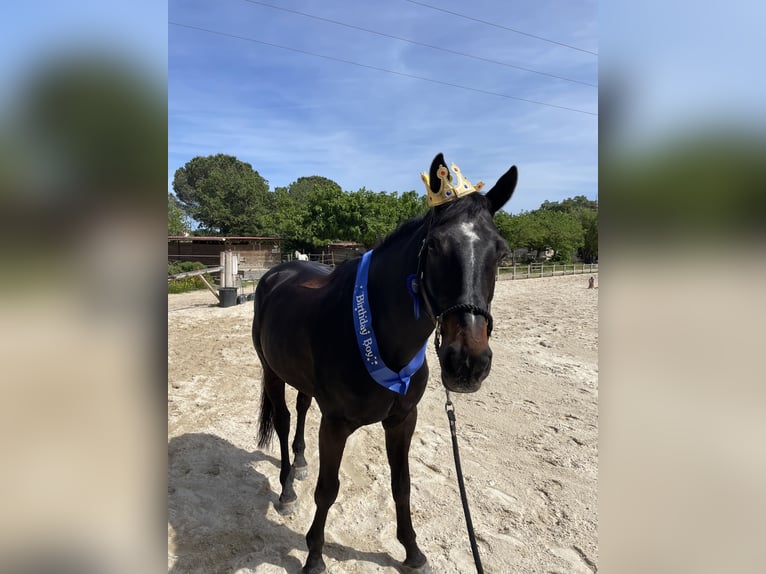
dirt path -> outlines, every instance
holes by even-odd
[[[479,393],[454,396],[463,467],[484,568],[487,573],[589,574],[597,571],[598,369],[598,289],[587,290],[588,275],[498,282],[494,303],[493,370]],[[170,573],[298,573],[306,555],[304,536],[314,515],[313,491],[317,468],[316,443],[319,415],[315,404],[309,412],[306,432],[309,479],[295,484],[300,503],[293,516],[283,517],[273,509],[279,490],[276,441],[266,452],[256,449],[261,370],[250,339],[252,302],[222,310],[208,290],[194,293],[168,296],[168,392],[169,480],[168,566]],[[349,440],[341,469],[339,498],[327,517],[325,557],[329,573],[396,573],[405,553],[395,537],[395,518],[381,426],[360,428]],[[420,545],[437,574],[475,572],[458,494],[438,364],[431,344],[428,358],[432,373],[429,388],[419,408],[419,419],[410,454],[413,518]],[[287,402],[295,404],[292,388]]]

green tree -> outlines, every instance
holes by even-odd
[[[168,235],[182,235],[189,231],[189,227],[188,220],[174,195],[168,192]]]
[[[325,177],[315,175],[300,178],[286,187],[279,187],[274,191],[272,220],[278,235],[289,239],[286,248],[305,250],[318,249],[329,242],[338,241],[354,241],[373,246],[400,223],[427,210],[425,198],[410,190],[402,194],[378,192],[362,188],[354,192],[344,192],[337,183]]]
[[[353,240],[372,245],[379,241],[398,224],[397,197],[393,194],[389,195],[383,192],[378,193],[362,188],[356,192],[350,194],[351,203],[354,215],[356,219],[355,224],[349,231],[356,236]]]
[[[527,249],[535,252],[536,256],[547,248],[544,233],[544,229],[541,224],[541,219],[536,212],[523,212],[515,216],[500,211],[495,216],[495,223],[500,233],[507,242],[512,253],[512,260],[516,263],[515,254],[516,250]]]
[[[273,209],[271,220],[276,236],[282,237],[286,239],[284,246],[285,250],[289,252],[296,250],[305,251],[314,246],[310,241],[310,231],[307,227],[308,217],[308,207],[306,203],[297,201],[288,192],[288,187],[277,187],[273,193],[272,201]]]
[[[581,195],[565,199],[560,202],[555,202],[545,201],[540,205],[540,210],[556,211],[568,213],[577,213],[584,210],[594,211],[598,210],[598,200],[590,200],[585,196]]]
[[[545,249],[550,249],[554,251],[552,257],[553,261],[571,261],[574,252],[583,245],[583,229],[576,217],[566,212],[545,210],[539,210],[534,214],[542,232],[540,236],[540,248]]]
[[[295,200],[304,203],[311,200],[313,195],[317,190],[329,188],[339,192],[343,190],[337,183],[330,179],[322,176],[314,175],[300,177],[286,188],[287,193]]]
[[[597,257],[598,251],[598,200],[588,200],[585,196],[577,196],[557,202],[544,201],[538,211],[553,213],[567,214],[575,218],[579,223],[582,230],[582,237],[577,251],[580,258],[584,261],[592,261]]]
[[[418,195],[416,191],[413,190],[402,193],[398,198],[397,203],[397,225],[403,222],[426,212],[428,208],[425,195]]]
[[[598,215],[595,214],[585,228],[584,239],[584,244],[581,253],[582,260],[586,262],[592,262],[598,259]]]
[[[310,201],[306,203],[306,209],[304,222],[305,234],[308,243],[317,248],[329,242],[341,240],[348,240],[348,235],[349,206],[348,195],[343,193],[340,189],[333,186],[325,186],[314,190]]]
[[[498,213],[495,217],[495,222],[499,232],[506,240],[513,251],[521,248],[525,248],[533,252],[536,259],[543,253],[549,249],[554,251],[552,258],[557,261],[570,261],[572,256],[584,243],[583,229],[577,217],[564,211],[541,208],[532,212],[523,212],[515,216],[502,212]]]
[[[173,188],[185,211],[198,222],[205,231],[227,235],[270,235],[274,233],[273,198],[268,189],[268,182],[255,171],[250,164],[239,160],[233,156],[222,154],[203,157],[197,156],[176,171],[173,182]]]
[[[288,240],[285,245],[287,250],[297,249],[302,251],[316,249],[331,241],[345,239],[344,228],[347,224],[348,215],[345,195],[337,183],[325,177],[315,175],[299,178],[287,186],[276,188],[272,195],[272,206],[271,221],[275,234]]]

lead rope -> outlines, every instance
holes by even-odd
[[[449,391],[445,388],[446,398],[445,409],[449,423],[456,471],[469,540],[477,574],[484,574],[469,508],[462,470],[459,453],[456,428],[456,420],[454,406],[450,398]],[[463,309],[482,315],[487,319],[488,335],[490,335],[493,327],[491,314],[474,305],[457,305],[438,315],[434,316],[422,285],[422,272],[419,265],[417,277],[419,282],[418,286],[427,308],[434,320],[435,325],[434,344],[437,357],[441,344],[441,337],[442,319],[448,312]],[[424,239],[421,251],[425,245]]]
[[[454,406],[450,399],[449,391],[445,389],[446,397],[445,409],[449,421],[455,464],[462,504],[472,552],[474,560],[476,566],[477,574],[484,574],[469,509],[461,466],[456,431],[456,422]]]

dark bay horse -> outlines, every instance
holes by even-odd
[[[498,263],[508,249],[493,223],[493,215],[509,200],[518,179],[515,165],[485,194],[478,193],[453,164],[457,184],[440,154],[433,161],[426,183],[430,208],[426,214],[403,224],[364,257],[344,262],[333,270],[321,264],[295,261],[276,266],[262,277],[256,288],[253,342],[263,368],[259,447],[267,446],[275,429],[281,452],[279,512],[293,512],[297,499],[292,480],[307,477],[304,436],[305,417],[313,396],[322,412],[319,433],[319,472],[315,492],[316,514],[306,537],[309,552],[302,573],[315,574],[326,570],[322,555],[326,517],[339,492],[339,469],[347,438],[359,427],[379,422],[383,423],[397,523],[397,537],[406,550],[405,570],[430,573],[427,560],[417,545],[411,518],[408,454],[417,419],[417,406],[427,386],[428,366],[424,359],[426,342],[436,327],[441,343],[438,349],[443,385],[452,392],[475,392],[489,373],[492,355],[488,341],[492,327],[490,309]],[[292,446],[294,460],[291,466],[288,445],[290,415],[285,398],[285,382],[298,390],[296,431]]]

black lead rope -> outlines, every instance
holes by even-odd
[[[437,356],[441,345],[441,330],[443,318],[450,313],[459,312],[468,312],[485,317],[487,324],[487,337],[491,335],[493,328],[493,319],[489,311],[472,304],[460,304],[452,306],[439,314],[435,314],[426,293],[423,275],[423,254],[431,225],[422,243],[418,255],[418,267],[416,272],[413,292],[419,293],[425,305],[426,313],[434,320],[435,326],[434,344]],[[476,568],[478,574],[484,574],[469,508],[460,459],[456,428],[456,422],[454,406],[450,399],[449,391],[445,387],[446,397],[445,410],[449,421],[456,471],[463,509],[473,557]]]
[[[453,402],[451,402],[449,392],[445,389],[447,399],[445,405],[445,409],[449,421],[455,464],[462,504],[472,552],[474,560],[476,566],[477,574],[484,574],[469,509],[461,466],[456,431],[456,421]]]

